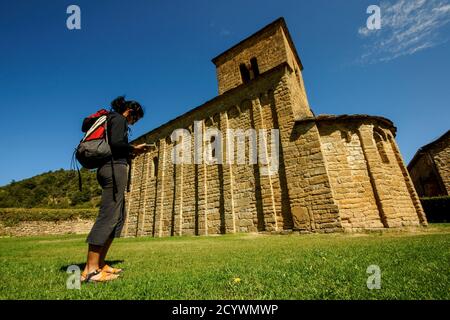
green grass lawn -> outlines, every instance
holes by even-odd
[[[74,235],[0,239],[0,299],[7,299],[450,299],[450,224],[441,224],[415,231],[399,231],[378,233],[360,234],[268,235],[242,234],[209,237],[139,238],[118,239],[113,245],[108,258],[114,265],[125,269],[122,278],[105,284],[83,284],[80,290],[66,290],[67,266],[74,264],[83,265],[86,253],[85,236]],[[369,274],[365,272],[368,266],[374,264],[382,268],[381,290],[368,290],[366,283]]]

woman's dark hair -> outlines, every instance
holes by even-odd
[[[119,96],[111,102],[111,106],[113,110],[121,114],[127,110],[127,109],[131,109],[132,111],[132,115],[137,119],[141,119],[144,115],[144,111],[142,107],[137,101],[133,101],[131,100],[129,101],[125,100],[125,96]]]

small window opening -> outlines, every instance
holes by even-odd
[[[158,157],[154,157],[153,159],[152,168],[153,169],[152,172],[152,177],[157,177],[158,171]]]
[[[254,56],[254,58],[251,58],[250,62],[251,64],[251,68],[253,73],[253,77],[251,78],[255,78],[258,77],[260,73],[259,71],[258,62],[257,64],[257,60]]]
[[[295,67],[295,72],[296,78],[300,85],[301,87],[300,73],[298,69],[296,68]]]
[[[250,73],[248,69],[244,63],[240,64],[240,70],[241,76],[243,83],[248,83],[250,80]]]
[[[374,133],[374,137],[376,144],[377,149],[383,163],[389,163],[389,159],[385,150],[385,148],[383,138],[379,133],[375,132]]]
[[[216,156],[216,151],[215,144],[213,148],[213,145],[215,141],[215,136],[211,136],[210,141],[211,154],[212,158],[215,158]]]

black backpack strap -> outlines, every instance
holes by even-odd
[[[127,187],[127,192],[130,192],[131,176],[132,165],[132,161],[130,159],[129,164],[128,172]]]
[[[82,191],[82,179],[80,171],[78,167],[77,168],[78,174],[79,190],[81,193]]]
[[[78,178],[79,190],[81,193],[82,189],[82,178],[80,170],[76,159],[76,155],[77,149],[75,149],[72,156],[71,165],[71,170],[72,170],[76,169],[78,173]]]
[[[114,166],[114,160],[112,154],[111,157],[111,161],[110,159],[111,165],[112,174],[113,186],[113,199],[115,203],[116,201],[116,194],[118,191],[115,175]],[[110,139],[109,139],[108,135],[110,131],[108,128],[109,128],[110,115],[107,116],[106,125],[106,130],[105,134],[108,145]]]

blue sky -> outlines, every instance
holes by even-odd
[[[449,129],[450,109],[449,75],[450,71],[450,5],[448,0],[400,0],[382,1],[346,0],[286,1],[278,0],[238,1],[234,0],[220,1],[195,0],[189,1],[148,1],[84,0],[10,1],[0,0],[0,104],[2,119],[0,170],[0,186],[51,170],[70,167],[72,151],[81,138],[80,126],[83,117],[109,104],[112,99],[121,94],[138,101],[146,108],[146,117],[134,126],[131,138],[135,138],[217,95],[217,82],[212,58],[280,16],[285,18],[305,69],[303,75],[311,106],[316,114],[360,113],[384,116],[394,121],[398,129],[397,141],[407,163],[418,148],[436,138]],[[369,32],[365,29],[368,5],[380,5],[382,26],[380,30]],[[67,6],[75,4],[81,8],[81,30],[67,30]]]

